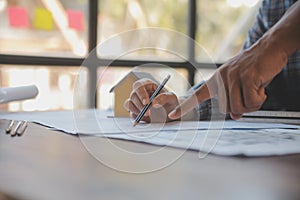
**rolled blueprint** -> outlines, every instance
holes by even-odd
[[[34,85],[29,85],[29,86],[11,87],[4,88],[0,88],[0,103],[4,103],[14,101],[29,99],[36,97],[38,93],[38,88]]]

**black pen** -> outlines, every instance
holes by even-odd
[[[136,118],[133,126],[136,126],[140,121],[146,112],[150,107],[154,98],[156,97],[163,88],[167,82],[170,78],[170,75],[168,75],[158,87],[155,91],[150,98],[149,103],[147,105],[146,104],[142,110]]]

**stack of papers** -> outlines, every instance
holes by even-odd
[[[296,125],[273,123],[254,123],[234,121],[180,121],[168,123],[160,123],[144,124],[142,123],[133,128],[133,120],[128,118],[113,118],[111,112],[105,112],[94,109],[87,110],[66,111],[7,113],[1,114],[1,119],[25,120],[41,124],[50,128],[72,134],[86,135],[96,137],[103,137],[141,142],[162,146],[169,146],[199,151],[199,152],[230,156],[238,155],[253,156],[285,155],[286,154],[300,153],[300,126]]]

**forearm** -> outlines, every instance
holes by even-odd
[[[206,120],[210,114],[209,109],[211,108],[207,105],[209,104],[204,104],[206,105],[199,105],[195,107],[192,111],[186,114],[182,120],[187,121],[191,121]],[[195,85],[187,91],[186,95],[184,96],[179,97],[179,102],[180,104],[188,98],[195,94],[193,93],[205,82],[201,82]],[[206,112],[203,111],[205,110]]]
[[[198,111],[197,107],[196,107],[181,118],[182,121],[196,121],[200,120],[200,115],[199,117],[200,113]],[[180,104],[186,100],[188,98],[185,96],[181,97],[179,97],[178,102],[179,100],[179,104]]]
[[[199,120],[203,121],[208,120],[224,119],[224,114],[223,114],[219,111],[218,100],[215,98],[213,98],[206,101],[205,101],[197,106],[189,113],[188,113],[186,118],[189,120]],[[185,100],[189,97],[195,94],[194,92],[202,85],[206,82],[203,81],[193,86],[187,93],[184,97],[180,97],[179,100],[180,103]]]

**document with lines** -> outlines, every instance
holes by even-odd
[[[82,134],[94,137],[103,137],[127,140],[139,142],[145,142],[151,144],[163,146],[171,146],[179,148],[183,148],[222,155],[237,155],[256,156],[281,155],[295,153],[300,153],[300,126],[296,125],[273,123],[251,123],[235,121],[222,121],[206,122],[204,121],[174,122],[162,124],[158,123],[148,124],[143,124],[133,127],[133,120],[126,118],[117,118],[109,117],[112,112],[104,112],[93,109],[88,110],[68,111],[38,112],[6,113],[0,113],[0,119],[6,119],[25,120],[41,124],[55,130],[63,131],[70,134]]]
[[[273,123],[255,123],[231,121],[211,121],[213,122],[205,121],[179,121],[167,123],[161,123],[141,124],[133,128],[133,120],[128,118],[115,118],[111,117],[112,113],[110,112],[104,112],[94,109],[90,109],[88,110],[64,111],[34,112],[8,113],[1,113],[0,118],[4,119],[25,120],[41,124],[45,126],[49,127],[72,134],[85,134],[90,135],[113,134],[150,132],[163,130],[166,131],[189,130],[226,129],[239,130],[248,129],[272,129],[276,128],[293,129],[298,129],[300,126],[296,125]]]

